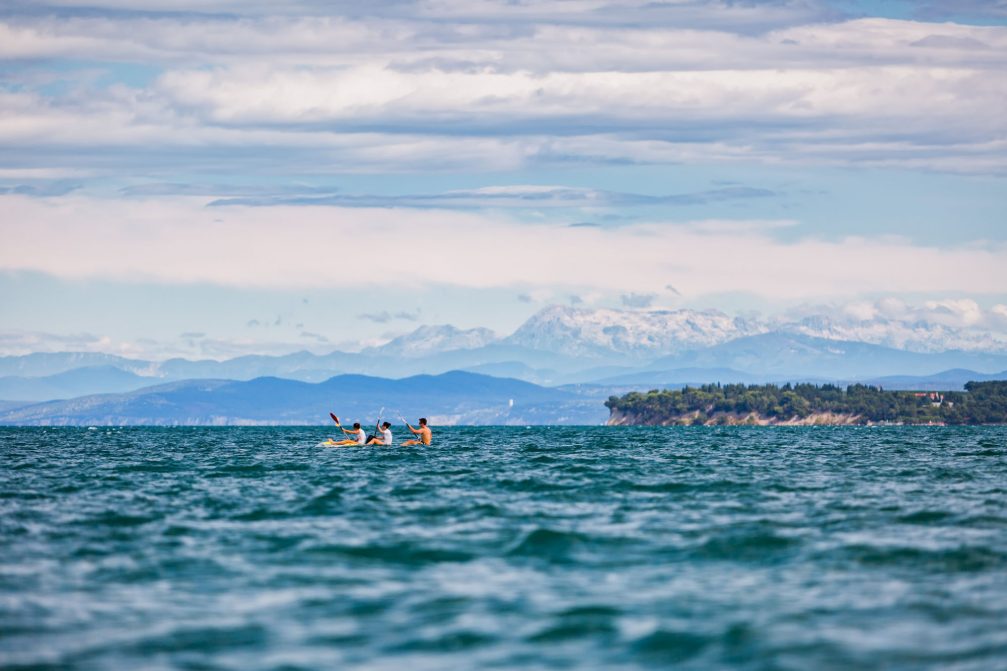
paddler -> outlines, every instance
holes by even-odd
[[[419,418],[419,428],[415,428],[403,420],[410,432],[419,437],[418,439],[411,439],[406,441],[401,445],[406,446],[421,445],[430,446],[432,439],[432,434],[431,430],[427,425],[427,418]]]
[[[348,436],[353,436],[353,438],[340,441],[333,441],[332,445],[357,445],[362,446],[366,444],[367,434],[362,428],[359,422],[353,423],[353,430],[348,430],[341,425],[338,419],[334,414],[329,413],[333,420],[343,433]]]
[[[378,445],[391,446],[393,441],[392,434],[390,430],[391,424],[386,421],[380,425],[380,436],[372,436],[366,444],[369,445]]]

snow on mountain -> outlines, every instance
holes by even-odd
[[[616,354],[638,357],[672,354],[686,350],[716,345],[736,338],[766,332],[766,325],[741,318],[733,318],[719,311],[669,310],[633,310],[599,309],[595,310],[554,305],[543,309],[531,317],[503,342],[531,348],[579,356],[602,356]]]
[[[632,310],[575,308],[555,305],[542,309],[501,342],[547,351],[577,356],[603,357],[617,355],[636,357],[659,357],[721,344],[737,338],[776,331],[839,341],[853,341],[921,353],[934,353],[948,351],[1007,353],[1007,335],[974,328],[966,329],[923,320],[910,321],[878,317],[868,320],[853,320],[824,315],[808,316],[798,320],[773,319],[769,321],[735,318],[714,310]]]
[[[416,358],[446,351],[475,349],[497,341],[497,335],[487,328],[459,329],[451,325],[424,325],[407,334],[400,336],[381,346],[367,349],[364,353],[409,358]]]
[[[863,342],[914,352],[931,353],[958,350],[973,352],[1007,352],[1007,335],[979,329],[964,329],[927,321],[904,321],[880,317],[867,320],[845,320],[817,314],[795,322],[779,323],[779,330],[826,339]]]

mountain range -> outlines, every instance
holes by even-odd
[[[69,400],[51,401],[0,410],[0,424],[31,425],[262,425],[266,424],[303,425],[329,423],[328,413],[335,410],[346,424],[357,420],[368,426],[380,417],[398,424],[401,416],[415,424],[420,415],[428,417],[432,425],[473,424],[601,424],[608,416],[601,399],[511,379],[505,379],[462,372],[453,372],[435,376],[423,375],[397,380],[355,375],[337,376],[318,384],[267,377],[247,381],[193,380],[157,385],[128,393],[91,395]]]
[[[817,318],[775,324],[753,319],[733,318],[715,311],[673,310],[596,310],[552,305],[533,316],[513,333],[501,338],[486,329],[459,329],[450,325],[422,326],[383,345],[354,352],[335,351],[325,354],[297,352],[281,356],[251,355],[220,361],[176,358],[163,361],[133,359],[102,353],[62,352],[0,357],[0,406],[9,414],[33,403],[106,394],[147,395],[151,386],[166,394],[164,384],[213,381],[215,394],[225,394],[224,382],[245,382],[263,378],[280,378],[287,382],[329,384],[333,378],[349,375],[402,379],[459,371],[557,388],[565,393],[603,399],[626,390],[718,382],[758,383],[796,381],[881,384],[891,388],[910,387],[956,389],[969,380],[1007,378],[1007,349],[994,333],[981,336],[940,326],[873,320],[856,323]],[[476,409],[468,406],[461,410],[441,409],[445,416],[477,418]],[[487,417],[497,417],[496,399],[478,400]],[[264,421],[260,415],[226,415],[237,421]],[[906,342],[909,333],[915,346],[890,347],[886,341]],[[874,341],[838,338],[833,336],[858,333]],[[565,415],[554,407],[547,414],[554,420]],[[286,421],[279,404],[274,419]],[[935,349],[937,341],[959,346]]]

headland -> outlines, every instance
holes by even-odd
[[[967,382],[964,391],[887,391],[879,387],[857,384],[844,388],[834,385],[795,384],[775,385],[712,384],[673,390],[654,390],[610,397],[605,404],[610,410],[609,425],[793,425],[946,425],[1007,424],[1007,381]]]

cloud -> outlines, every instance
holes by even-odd
[[[365,313],[358,315],[358,319],[370,321],[376,323],[387,323],[394,320],[417,321],[421,312],[417,310],[412,312],[402,311],[392,313],[388,311],[384,311],[373,313]]]
[[[968,326],[974,326],[984,321],[984,312],[973,299],[954,299],[951,300],[928,301],[924,304],[932,319],[955,325]]]
[[[622,207],[672,205],[688,206],[767,197],[779,195],[770,190],[750,187],[735,187],[668,195],[650,195],[609,191],[596,189],[541,185],[509,185],[484,187],[466,190],[454,190],[440,193],[405,195],[370,195],[346,194],[315,196],[274,196],[229,198],[212,201],[210,206],[223,206],[330,205],[348,207],[394,207],[475,209],[495,207],[520,208]],[[572,226],[596,225],[580,223]]]
[[[910,43],[910,46],[930,48],[930,47],[973,50],[976,49],[989,49],[990,46],[976,39],[969,37],[959,37],[948,35],[943,35],[933,34]]]
[[[509,3],[385,4],[382,10],[324,17],[282,16],[173,15],[141,16],[124,13],[64,16],[29,13],[0,21],[0,55],[10,59],[65,59],[138,64],[155,74],[129,86],[113,64],[91,82],[56,69],[67,90],[0,78],[0,146],[18,161],[29,162],[41,146],[65,169],[95,166],[165,168],[181,161],[216,160],[247,171],[249,158],[296,174],[312,167],[394,170],[459,168],[493,170],[569,161],[620,162],[739,161],[800,164],[896,166],[970,172],[1006,171],[1002,101],[1007,92],[1007,27],[940,24],[891,19],[825,20],[830,12],[807,11],[808,3],[792,2],[770,8],[740,3],[634,3],[631,9],[606,3],[550,3],[542,8]],[[752,34],[743,27],[776,15],[786,18]],[[750,197],[724,189],[722,198]],[[582,15],[569,12],[573,6],[590,6]],[[739,23],[714,19],[718,14],[734,16]]]
[[[624,294],[620,296],[620,302],[624,307],[633,308],[646,308],[650,307],[656,298],[656,294],[641,294],[631,293],[629,294]]]
[[[724,234],[737,234],[767,232],[797,226],[798,222],[791,220],[704,220],[690,223],[690,228],[699,233],[723,235]]]
[[[332,195],[336,189],[329,187],[313,187],[305,185],[243,185],[221,184],[171,183],[155,182],[128,186],[120,189],[118,193],[128,197],[143,197],[172,195],[221,197],[254,199],[287,198],[308,198]]]
[[[546,223],[516,222],[503,217],[452,211],[297,207],[251,208],[208,209],[197,199],[109,200],[72,195],[44,201],[17,195],[0,196],[0,206],[6,214],[0,269],[38,271],[66,278],[91,278],[272,288],[330,288],[454,286],[473,288],[512,288],[535,297],[569,291],[650,294],[673,274],[676,288],[693,299],[721,292],[744,290],[783,301],[818,296],[853,296],[880,291],[999,295],[1007,284],[1007,250],[1001,245],[926,246],[899,239],[852,237],[831,241],[809,238],[776,240],[764,224],[698,228],[689,222],[643,222],[612,228],[574,228]],[[383,248],[382,272],[350,273],[331,261],[331,252],[349,239],[360,249]],[[409,246],[387,244],[389,240],[409,239]]]
[[[178,340],[163,340],[145,337],[132,339],[116,338],[109,335],[88,333],[62,334],[40,331],[0,331],[0,353],[9,356],[18,356],[38,352],[82,352],[112,354],[128,358],[158,361],[173,357],[191,357],[230,358],[247,354],[273,354],[280,355],[304,349],[304,342],[268,341],[244,338],[215,338],[204,336],[192,339],[192,334],[181,334]],[[139,374],[157,375],[156,370],[143,369]]]
[[[539,132],[561,124],[567,131],[603,127],[609,132],[627,131],[661,141],[669,120],[686,134],[702,137],[703,130],[714,132],[721,141],[757,140],[765,150],[779,144],[774,136],[827,148],[837,119],[845,119],[843,134],[864,144],[895,136],[903,140],[948,135],[947,119],[975,118],[969,131],[957,130],[953,134],[962,138],[992,140],[1005,127],[997,108],[1007,85],[1000,77],[983,77],[983,70],[975,67],[939,68],[908,64],[850,66],[847,62],[843,67],[641,71],[459,72],[437,70],[401,72],[384,65],[332,70],[311,70],[236,66],[217,70],[170,71],[160,79],[157,93],[172,107],[186,109],[207,123],[228,125],[342,123],[364,130],[379,125],[422,126],[436,133],[448,127],[477,136],[489,124],[495,134],[523,135],[519,126],[535,125]],[[808,132],[818,126],[817,138]]]
[[[16,194],[40,197],[46,197],[61,196],[81,188],[81,184],[76,182],[71,182],[63,180],[57,180],[30,184],[0,185],[0,194]]]
[[[320,343],[326,343],[326,344],[330,342],[329,338],[321,334],[305,331],[301,331],[300,337],[314,340]]]
[[[1001,0],[931,0],[921,0],[913,4],[914,16],[924,20],[949,21],[960,21],[964,18],[973,20],[980,19],[1007,21],[1007,5]]]
[[[12,330],[8,331],[0,331],[0,351],[7,355],[20,355],[35,352],[109,352],[112,341],[107,337],[85,332],[58,334],[40,331]]]

